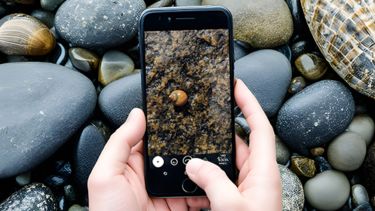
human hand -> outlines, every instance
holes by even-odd
[[[145,132],[146,123],[144,114],[141,109],[133,109],[130,113],[125,123],[110,137],[90,175],[88,182],[89,200],[89,205],[90,211],[94,211],[109,210],[114,211],[118,210],[125,211],[131,211],[146,210],[150,211],[155,210],[199,211],[201,206],[199,202],[204,199],[202,197],[194,198],[153,198],[149,197],[146,191],[144,178],[143,145],[142,139]]]
[[[235,87],[235,96],[236,102],[244,115],[251,129],[250,140],[250,146],[247,146],[243,140],[236,136],[236,167],[240,170],[237,185],[233,184],[222,170],[215,164],[199,159],[192,159],[187,165],[186,170],[189,177],[194,182],[206,192],[208,200],[201,200],[202,205],[210,206],[213,211],[240,210],[265,210],[269,211],[273,210],[278,211],[282,209],[281,196],[281,184],[279,172],[276,160],[275,143],[275,136],[273,129],[260,105],[252,94],[241,80],[237,80]]]

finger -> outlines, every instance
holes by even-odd
[[[251,129],[250,140],[251,156],[256,158],[258,160],[253,160],[255,165],[259,167],[262,166],[266,166],[275,159],[275,150],[274,133],[272,127],[269,122],[267,117],[258,102],[255,97],[246,86],[239,78],[236,83],[235,92],[236,103],[239,107],[244,115]],[[263,160],[260,163],[259,160]]]
[[[237,188],[227,176],[223,170],[222,170],[216,165],[207,161],[202,160],[200,159],[194,158],[189,161],[186,167],[186,171],[188,175],[188,177],[206,192],[207,196],[210,201],[212,206],[215,202],[220,203],[226,206],[241,198],[241,196]]]
[[[170,210],[187,211],[188,211],[188,207],[184,198],[167,198],[166,201]]]
[[[236,134],[236,165],[238,170],[241,170],[242,167],[245,162],[249,156],[250,152],[248,145],[238,136]]]
[[[207,197],[190,197],[192,198],[187,198],[186,200],[187,204],[189,207],[198,208],[210,208],[210,203]]]
[[[138,143],[142,138],[144,134],[145,130],[145,117],[141,109],[135,108],[130,113],[125,123],[113,133],[104,148],[94,168],[95,172],[99,172],[102,176],[104,175],[109,178],[113,177],[111,176],[122,174],[124,170],[124,167],[129,157],[132,147]]]

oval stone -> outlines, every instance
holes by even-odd
[[[32,62],[24,62],[20,63],[0,64],[0,71],[0,171],[0,178],[9,177],[29,170],[39,164],[50,156],[80,128],[92,113],[96,105],[96,93],[95,88],[90,80],[78,72],[72,71],[62,66],[48,63]]]
[[[57,31],[61,37],[73,45],[86,48],[95,48],[99,47],[106,48],[112,47],[123,44],[135,36],[137,29],[138,21],[141,13],[146,7],[143,0],[117,0],[113,1],[99,0],[81,1],[83,0],[67,0],[61,5],[56,13],[55,20],[55,26]]]
[[[315,83],[307,87],[284,103],[278,114],[276,126],[277,133],[280,137],[290,148],[295,150],[300,153],[307,155],[310,149],[324,144],[330,141],[336,136],[343,132],[350,123],[354,115],[355,107],[353,98],[349,90],[340,82],[332,80],[324,80]]]
[[[282,188],[282,207],[283,211],[293,211],[302,210],[304,202],[304,193],[302,184],[298,177],[286,167],[281,165],[279,165],[279,169],[280,173]]]

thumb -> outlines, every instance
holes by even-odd
[[[189,178],[201,188],[205,191],[212,205],[219,203],[223,205],[233,204],[233,202],[238,201],[242,197],[236,186],[235,186],[222,169],[213,163],[196,158],[192,158],[188,163],[186,167],[186,171]]]

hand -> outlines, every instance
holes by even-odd
[[[187,171],[190,178],[206,191],[208,197],[180,198],[152,198],[147,195],[144,179],[143,152],[142,140],[145,130],[145,118],[141,109],[133,109],[125,123],[112,135],[101,154],[89,178],[88,185],[90,210],[182,210],[198,210],[205,207],[210,207],[214,210],[281,210],[281,188],[278,170],[275,157],[274,133],[264,113],[255,98],[241,81],[237,80],[235,88],[235,95],[237,104],[241,109],[249,123],[252,132],[250,137],[251,143],[249,149],[243,141],[236,137],[236,164],[240,171],[238,187],[231,182],[220,168],[211,163],[197,159],[192,159],[187,166]]]
[[[281,184],[279,172],[276,160],[275,143],[275,137],[273,129],[261,107],[256,99],[241,80],[237,80],[235,87],[235,96],[236,102],[244,115],[251,129],[250,140],[250,146],[248,147],[243,140],[236,136],[236,166],[240,171],[238,180],[236,185],[231,182],[223,171],[215,164],[199,159],[193,159],[188,163],[186,168],[189,178],[205,191],[209,201],[201,202],[202,204],[210,206],[213,211],[240,210],[264,210],[269,211],[273,210],[278,211],[282,209],[281,196]]]

